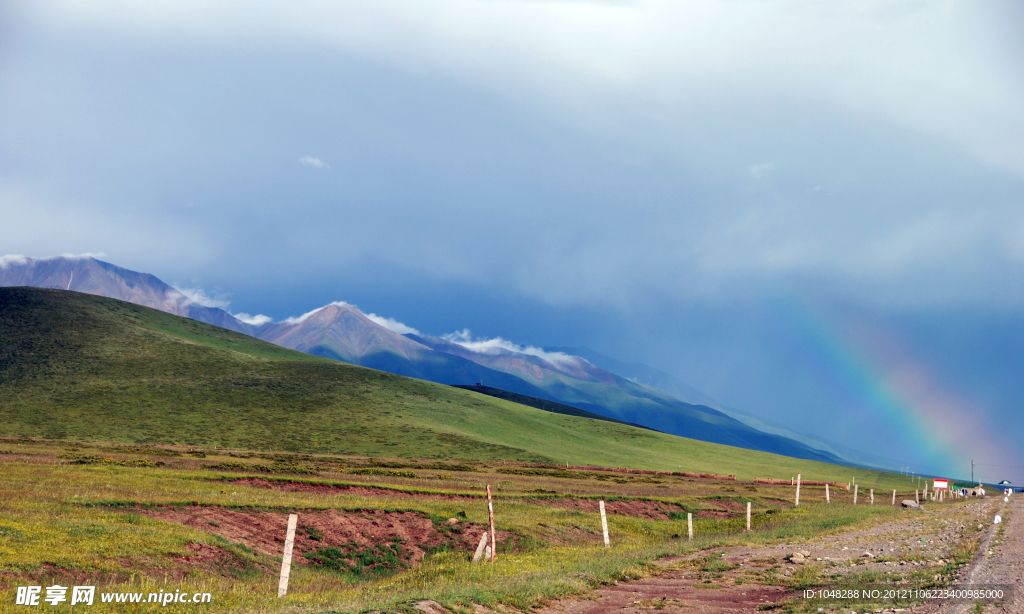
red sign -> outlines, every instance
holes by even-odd
[[[933,485],[933,489],[948,489],[948,480],[942,479],[935,479]]]

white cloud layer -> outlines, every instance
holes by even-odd
[[[10,254],[0,257],[0,268],[6,268],[9,266],[18,266],[26,264],[29,260],[28,258],[22,255]]]
[[[252,315],[242,312],[240,313],[232,313],[231,315],[237,319],[249,325],[258,326],[269,323],[273,321],[271,317],[261,314]]]
[[[189,288],[175,287],[175,289],[182,293],[188,300],[196,304],[206,307],[218,308],[226,310],[230,307],[230,302],[224,296],[214,297],[206,293],[203,289],[196,287]]]
[[[552,363],[574,363],[585,359],[559,352],[549,352],[533,346],[521,346],[500,337],[488,339],[473,339],[471,332],[468,328],[452,333],[443,335],[443,339],[478,353],[486,354],[519,353],[538,357]]]
[[[332,3],[309,0],[259,5],[237,1],[162,0],[125,4],[116,0],[36,2],[36,14],[55,22],[180,40],[185,37],[228,42],[313,46],[356,53],[416,70],[437,69],[458,77],[479,80],[497,89],[528,88],[571,104],[583,105],[593,87],[657,103],[693,97],[687,82],[712,77],[725,89],[744,84],[819,99],[841,107],[880,116],[958,141],[994,163],[1024,171],[1024,155],[1017,146],[1024,133],[1019,111],[1024,84],[1005,51],[1014,45],[1012,26],[1004,23],[1020,12],[1004,3],[971,3],[952,0],[876,0],[822,3],[788,0],[774,2],[703,0],[682,3],[669,0],[626,2],[480,2],[464,0],[428,5],[411,0]]]
[[[377,324],[401,335],[410,334],[420,335],[420,331],[394,319],[376,315],[375,313],[370,313],[366,314],[366,317]]]
[[[300,157],[299,162],[304,165],[319,169],[329,168],[329,166],[318,157],[310,156],[305,156],[301,158]]]
[[[5,268],[11,265],[22,265],[27,264],[30,260],[45,261],[60,258],[73,260],[82,259],[96,259],[105,258],[106,254],[102,252],[86,252],[77,254],[69,253],[64,253],[57,256],[52,256],[41,258],[31,258],[18,254],[11,254],[0,256],[0,268]]]
[[[42,41],[9,52],[0,111],[0,152],[28,170],[23,178],[0,177],[0,207],[9,212],[0,240],[11,252],[42,253],[100,245],[142,270],[170,261],[187,271],[215,262],[259,260],[281,280],[304,261],[338,269],[363,261],[384,262],[425,277],[484,285],[499,281],[513,292],[555,304],[612,304],[626,309],[667,296],[682,301],[792,283],[830,284],[867,302],[931,305],[953,300],[1005,305],[1024,304],[1017,280],[1024,271],[1024,187],[1024,60],[1018,40],[1024,21],[1019,3],[906,0],[835,2],[728,0],[601,2],[532,2],[459,0],[429,5],[414,0],[270,3],[235,0],[153,0],[149,2],[38,0],[13,11],[26,40]],[[112,79],[113,96],[96,86],[107,73],[109,44],[175,78],[173,99],[145,80]],[[197,177],[184,152],[205,152],[222,197],[195,216],[195,194],[213,193],[202,177],[168,195],[166,176]],[[297,163],[346,175],[344,183],[295,181],[277,174],[281,151],[312,151]],[[186,76],[165,68],[201,52],[211,59]],[[82,168],[63,194],[47,176]],[[76,40],[76,52],[39,53],[51,41]],[[113,134],[109,152],[94,152],[92,130]],[[121,178],[89,165],[108,158],[127,171]],[[235,83],[206,106],[211,83]],[[292,262],[269,263],[264,251],[291,253]],[[252,51],[253,72],[236,49]],[[135,74],[127,62],[114,74]],[[140,128],[124,136],[126,121]]]

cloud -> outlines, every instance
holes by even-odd
[[[1,206],[16,218],[0,232],[0,242],[13,252],[39,254],[99,245],[142,268],[220,266],[257,262],[278,279],[311,262],[331,274],[362,260],[386,262],[441,280],[496,285],[554,304],[611,304],[625,308],[671,294],[684,299],[767,283],[859,284],[867,300],[889,296],[893,269],[902,272],[893,286],[922,302],[946,300],[932,291],[934,278],[952,288],[973,287],[980,301],[998,301],[1020,274],[1022,242],[1012,242],[1012,263],[996,251],[978,270],[1006,273],[983,288],[970,270],[962,278],[938,277],[944,267],[876,267],[874,247],[934,208],[1015,208],[1021,189],[1005,184],[979,195],[972,185],[996,185],[983,160],[1014,167],[1024,126],[1021,70],[1001,48],[982,4],[936,0],[815,4],[798,0],[669,2],[456,2],[429,9],[410,1],[329,3],[307,0],[253,11],[229,1],[161,0],[110,9],[114,0],[84,3],[54,0],[24,25],[37,41],[65,30],[45,25],[55,21],[86,40],[119,40],[141,64],[188,56],[199,43],[209,43],[210,61],[173,83],[182,93],[245,71],[249,61],[221,51],[243,42],[259,53],[287,49],[293,58],[332,58],[316,71],[294,71],[288,62],[266,65],[266,79],[226,90],[209,114],[155,122],[161,88],[123,78],[116,97],[87,85],[42,107],[29,104],[46,84],[98,82],[96,78],[66,79],[54,66],[75,66],[87,76],[106,65],[98,48],[68,63],[17,52],[6,97],[13,120],[2,150],[25,167],[81,169],[63,199],[55,187],[33,176]],[[211,164],[237,159],[214,177],[223,196],[202,215],[182,215],[177,207],[139,207],[137,202],[188,202],[211,186],[185,181],[168,196],[157,177],[183,175],[177,148],[204,152]],[[299,165],[327,170],[330,158],[352,176],[344,188],[272,171],[300,150]],[[119,137],[105,153],[77,146],[76,130],[103,130]],[[230,110],[241,104],[266,120],[240,128]],[[915,242],[912,253],[886,252],[906,263],[936,253]],[[109,177],[94,166],[113,155],[126,175]],[[127,115],[145,129],[134,139],[115,131]],[[960,244],[954,257],[984,253],[985,241],[975,246]],[[91,104],[101,111],[100,125],[80,113]],[[264,252],[288,252],[277,266]],[[272,82],[289,84],[272,92],[260,91]],[[140,100],[122,108],[104,100]],[[1017,228],[1024,216],[995,228]],[[324,81],[324,70],[347,78]]]
[[[15,254],[0,256],[0,268],[6,268],[7,266],[14,265],[18,266],[27,264],[31,261],[46,261],[61,258],[73,260],[84,259],[96,259],[106,257],[106,254],[102,252],[91,253],[91,252],[79,253],[81,254],[64,253],[57,256],[51,256],[37,259]]]
[[[95,259],[106,258],[107,254],[103,252],[84,252],[79,254],[67,253],[63,253],[59,256],[50,257],[45,259],[51,259],[59,257],[69,259]]]
[[[560,352],[549,352],[533,346],[520,346],[512,342],[499,337],[488,339],[473,339],[469,328],[443,335],[444,339],[478,353],[494,355],[508,352],[524,354],[535,356],[552,363],[575,363],[586,360],[579,357],[570,355]]]
[[[421,335],[420,331],[392,318],[388,318],[371,313],[365,314],[368,319],[392,331],[402,335],[410,334]]]
[[[319,157],[309,156],[305,156],[299,159],[299,161],[301,164],[312,167],[318,169],[331,168],[328,164],[322,161]]]
[[[0,269],[5,268],[12,265],[17,266],[28,264],[29,258],[24,256],[11,254],[0,257]]]
[[[209,295],[203,290],[197,287],[193,288],[182,288],[176,287],[173,289],[177,290],[193,303],[206,307],[218,308],[227,310],[231,302],[227,300],[225,296],[213,297]]]
[[[272,322],[272,318],[262,314],[252,315],[242,312],[240,313],[232,313],[231,315],[237,319],[249,325],[258,326]]]
[[[749,174],[756,179],[761,179],[766,177],[772,173],[775,169],[775,165],[771,163],[757,163],[759,164],[754,164],[749,167]]]

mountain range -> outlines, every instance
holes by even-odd
[[[113,298],[201,321],[306,353],[437,383],[466,386],[482,383],[491,388],[574,407],[598,415],[689,438],[825,462],[842,462],[836,455],[788,437],[759,430],[717,409],[697,391],[645,365],[615,361],[585,348],[521,348],[508,344],[483,344],[457,336],[435,337],[407,331],[407,327],[389,326],[390,321],[365,314],[353,305],[339,301],[278,323],[237,317],[223,309],[203,304],[152,275],[131,271],[92,257],[58,257],[43,259],[8,256],[0,258],[0,286],[26,286],[73,291]]]

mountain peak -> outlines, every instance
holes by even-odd
[[[267,325],[259,331],[260,338],[281,345],[306,352],[357,363],[366,355],[382,352],[391,352],[409,358],[419,354],[428,349],[421,344],[374,322],[356,307],[345,302],[336,302],[306,313],[302,316],[279,323]]]
[[[200,304],[179,290],[167,284],[152,274],[135,272],[97,259],[90,255],[76,256],[59,256],[39,259],[20,256],[0,256],[0,286],[26,286],[67,290],[117,299],[157,309],[166,312],[210,323],[239,332],[252,334],[253,328],[221,309]]]

